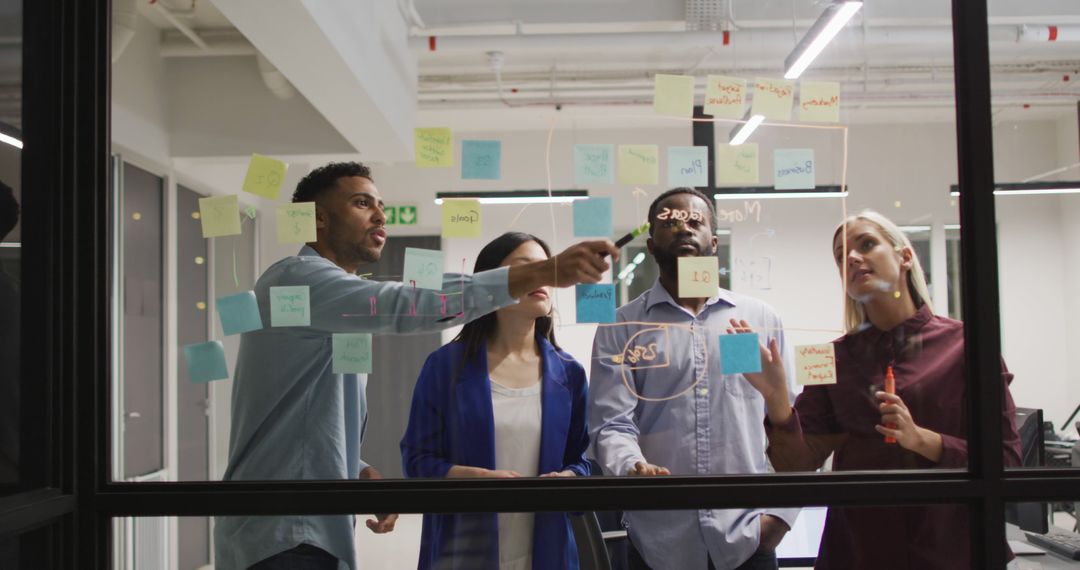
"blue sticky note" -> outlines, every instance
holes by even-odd
[[[354,373],[361,374],[370,374],[372,370],[372,335],[368,333],[339,333],[332,335],[332,371],[336,374]]]
[[[584,200],[574,200],[573,205],[573,233],[575,237],[594,236],[609,236],[613,233],[612,210],[613,199],[609,197],[592,197]]]
[[[709,170],[708,155],[708,147],[668,147],[668,186],[673,187],[708,187],[708,174]]]
[[[403,283],[412,286],[414,282],[416,288],[440,290],[443,284],[443,255],[442,251],[406,247],[405,254],[403,276]]]
[[[779,190],[815,189],[815,174],[814,153],[813,149],[775,149],[774,154],[774,188]]]
[[[203,343],[188,345],[183,347],[185,358],[187,364],[190,381],[196,383],[204,383],[215,380],[228,379],[228,373],[223,344],[217,340]]]
[[[576,309],[577,323],[611,323],[615,321],[615,286],[611,284],[581,284],[576,286]]]
[[[501,178],[501,141],[495,140],[464,140],[462,144],[461,179],[476,179],[497,180]]]
[[[270,304],[271,326],[276,327],[301,326],[310,326],[310,294],[308,286],[283,286],[281,287],[270,287]]]
[[[614,145],[608,144],[579,144],[574,146],[574,161],[575,183],[580,185],[599,184],[614,184]]]
[[[228,336],[262,329],[263,325],[255,295],[252,290],[238,294],[217,298],[216,303],[224,335]]]
[[[724,334],[719,336],[721,370],[723,374],[758,373],[762,370],[759,338],[757,333],[742,333],[740,334]]]

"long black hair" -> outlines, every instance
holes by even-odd
[[[497,268],[515,250],[524,243],[531,241],[537,243],[549,258],[552,254],[547,244],[541,239],[531,234],[520,232],[507,232],[487,244],[478,255],[474,267],[474,273]],[[464,360],[468,361],[475,357],[481,346],[495,334],[497,325],[496,314],[492,312],[466,324],[452,342],[463,342],[465,346]],[[550,314],[537,318],[535,324],[536,334],[541,335],[549,341],[555,348],[559,348],[555,340],[553,321]]]

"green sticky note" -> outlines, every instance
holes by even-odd
[[[442,203],[442,238],[477,238],[481,236],[480,202],[476,200],[464,199],[447,199]]]
[[[746,83],[745,79],[718,75],[707,75],[706,80],[706,92],[703,113],[720,118],[740,119],[745,115]]]
[[[208,342],[184,346],[183,349],[190,381],[196,383],[204,383],[228,378],[228,371],[223,344],[217,340]]]
[[[709,298],[716,294],[718,289],[718,258],[714,256],[701,256],[699,257],[679,257],[677,262],[678,276],[678,294],[680,298]]]
[[[241,233],[241,227],[237,195],[232,195],[225,196],[204,198],[199,198],[200,217],[202,228],[203,237],[208,238],[232,235],[237,235]]]
[[[250,160],[247,172],[242,187],[244,191],[275,201],[279,196],[288,166],[282,161],[269,157],[257,154],[253,154]]]
[[[462,142],[461,179],[474,179],[497,180],[501,178],[501,141],[495,140],[467,140]]]
[[[276,207],[278,243],[308,243],[316,241],[315,202],[302,202],[298,203],[281,204]]]
[[[766,119],[784,121],[790,120],[793,102],[794,85],[792,81],[778,79],[756,78],[753,90],[752,115],[763,115]]]
[[[618,145],[618,180],[620,184],[630,184],[653,185],[658,184],[659,162],[657,145]]]
[[[433,167],[453,167],[453,154],[452,136],[450,128],[415,128],[414,133],[415,166],[424,168]]]
[[[739,334],[724,334],[719,336],[721,372],[727,374],[756,373],[761,372],[762,368],[759,338],[757,333],[743,333]]]
[[[403,282],[408,285],[414,285],[418,288],[440,290],[443,282],[443,255],[442,251],[406,247],[403,274]]]
[[[270,287],[270,311],[272,327],[310,326],[310,292],[308,286],[282,286],[280,287]]]
[[[657,74],[654,83],[654,110],[657,114],[681,117],[692,117],[694,100],[694,76]]]
[[[667,182],[670,187],[708,187],[708,147],[669,147],[667,165],[668,173]]]
[[[759,180],[759,160],[757,143],[745,143],[740,145],[732,145],[722,144],[717,146],[716,157],[716,180],[718,184],[757,184]]]
[[[254,291],[247,291],[242,293],[217,298],[216,305],[224,335],[228,336],[262,329],[263,325]]]
[[[332,335],[332,371],[336,374],[354,373],[359,374],[370,374],[372,370],[372,335],[368,333],[340,333]]]
[[[577,144],[574,148],[575,183],[580,185],[601,184],[614,184],[614,145],[608,144]]]

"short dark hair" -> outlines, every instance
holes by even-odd
[[[521,245],[531,241],[537,243],[550,258],[551,254],[550,248],[542,239],[531,234],[520,232],[507,232],[487,244],[478,254],[474,267],[474,273],[490,270],[499,267],[508,256]],[[497,323],[495,312],[491,312],[466,324],[452,341],[465,343],[464,360],[471,360],[479,351],[480,346],[495,334]],[[553,321],[550,315],[536,318],[535,333],[546,339],[558,350],[559,347],[555,340]]]
[[[324,166],[314,169],[299,182],[293,195],[292,202],[310,202],[315,201],[317,197],[325,191],[335,187],[339,179],[346,177],[357,176],[366,178],[374,183],[371,173],[370,168],[358,162],[333,162]]]
[[[680,194],[690,194],[700,198],[705,202],[709,210],[710,215],[709,219],[710,223],[710,228],[715,227],[715,220],[716,214],[714,202],[705,194],[695,188],[689,187],[677,187],[664,192],[660,195],[651,203],[648,213],[648,222],[650,223],[649,236],[653,235],[654,229],[657,227],[656,218],[658,206],[663,200],[673,195]]]
[[[19,205],[15,198],[13,189],[5,183],[0,182],[0,240],[13,230],[19,220],[20,209]]]

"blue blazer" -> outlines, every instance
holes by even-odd
[[[400,445],[406,477],[444,477],[454,464],[495,469],[494,419],[485,344],[480,347],[477,356],[462,365],[464,343],[452,342],[429,354],[415,386],[408,426]],[[589,476],[590,466],[584,455],[589,443],[586,421],[587,386],[583,367],[565,352],[555,349],[547,340],[537,336],[542,362],[542,408],[539,474],[570,469],[580,476]],[[496,513],[480,514],[424,515],[419,569],[498,569],[498,527]],[[535,513],[533,567],[537,570],[578,569],[578,554],[567,513]]]

